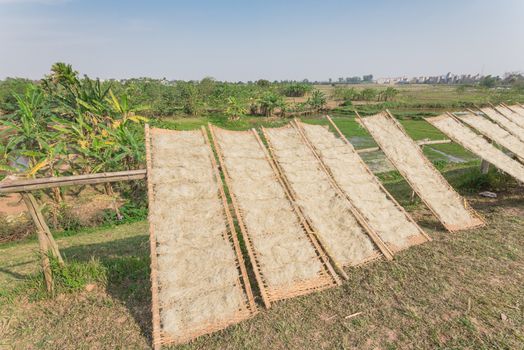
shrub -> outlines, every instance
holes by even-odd
[[[457,187],[465,191],[474,192],[487,190],[494,191],[505,191],[515,184],[515,182],[511,176],[500,172],[492,167],[490,169],[487,174],[483,174],[479,168],[475,167],[466,173],[457,180]]]
[[[4,215],[0,215],[0,243],[18,240],[25,238],[29,236],[35,232],[35,228],[32,222],[28,216],[24,214],[24,215],[20,217],[15,220],[9,219]]]
[[[301,97],[305,95],[308,92],[312,90],[312,86],[308,84],[302,83],[294,83],[286,85],[282,88],[282,94],[288,97]]]

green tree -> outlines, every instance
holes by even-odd
[[[23,95],[29,86],[35,84],[31,81],[26,79],[16,78],[7,78],[3,81],[0,81],[0,111],[8,112],[15,112],[17,105],[17,101],[14,95]]]
[[[290,83],[292,84],[287,84],[282,88],[282,92],[285,96],[290,97],[301,97],[305,95],[308,92],[312,90],[312,86],[310,84],[300,83]]]
[[[484,77],[480,80],[479,84],[481,87],[490,88],[491,88],[495,87],[499,79],[497,78],[499,77],[494,77],[490,75]]]
[[[246,107],[235,98],[230,96],[227,100],[227,107],[225,111],[225,113],[228,117],[229,120],[236,120],[241,119],[239,118],[247,113],[247,111]]]
[[[201,80],[199,84],[199,88],[200,92],[203,97],[207,97],[211,96],[215,89],[217,84],[215,79],[212,77],[206,77]]]
[[[464,94],[464,93],[466,90],[466,86],[464,85],[460,85],[455,89],[458,95],[459,94]]]
[[[204,104],[198,89],[193,83],[189,82],[180,82],[176,84],[180,91],[180,96],[182,104],[183,110],[187,115],[195,116],[199,114],[204,108]]]
[[[373,81],[373,75],[371,74],[367,75],[365,75],[362,77],[362,81],[365,82],[367,82],[368,83]]]
[[[313,109],[317,111],[323,110],[325,107],[327,103],[326,97],[324,93],[319,90],[314,90],[309,98],[307,102],[309,106]]]
[[[272,115],[276,108],[285,108],[285,103],[282,96],[276,94],[272,92],[265,92],[258,100],[258,105],[259,103],[261,113],[268,117]]]
[[[269,80],[263,79],[258,79],[260,80],[256,81],[256,85],[260,87],[266,88],[270,86],[271,84]]]
[[[358,92],[354,89],[356,88],[349,88],[338,86],[336,86],[333,91],[332,93],[332,97],[336,100],[350,101],[358,98]]]
[[[378,99],[386,102],[392,100],[399,92],[398,90],[392,87],[388,87],[384,90],[380,91],[380,92],[378,95]]]
[[[28,176],[33,176],[38,172],[53,165],[56,161],[59,151],[55,146],[59,145],[55,136],[47,127],[51,115],[50,113],[49,106],[45,101],[43,92],[37,87],[33,86],[29,86],[24,94],[21,95],[15,94],[17,109],[15,113],[7,116],[7,118],[0,120],[0,124],[4,127],[2,137],[8,139],[5,150],[8,155],[4,160],[15,164],[19,167],[26,162],[22,160],[27,159],[27,168],[19,169],[27,173]],[[8,165],[4,163],[4,167]]]
[[[360,98],[365,101],[370,101],[375,99],[378,93],[376,89],[372,88],[364,88],[360,93]]]

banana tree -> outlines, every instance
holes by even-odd
[[[228,117],[229,120],[236,120],[241,119],[239,118],[247,113],[247,108],[239,101],[234,97],[230,96],[227,100],[227,107],[225,111],[225,113]]]
[[[276,108],[285,108],[285,102],[282,96],[276,94],[272,92],[266,92],[259,98],[258,103],[260,105],[260,109],[263,114],[268,117],[271,116]]]
[[[324,93],[319,90],[314,90],[309,98],[307,102],[309,106],[313,109],[317,111],[320,111],[324,109],[327,103],[326,97]]]

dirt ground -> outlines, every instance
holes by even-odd
[[[211,335],[204,336],[189,344],[172,348],[181,349],[496,349],[524,349],[524,242],[522,238],[524,221],[524,192],[500,194],[497,199],[472,198],[472,205],[487,218],[489,225],[484,228],[453,234],[447,233],[425,208],[418,206],[412,214],[433,238],[432,242],[411,248],[397,255],[392,262],[381,261],[347,271],[350,279],[339,287],[276,303],[270,310],[264,310],[259,300],[259,314],[247,321]],[[67,261],[81,263],[90,268],[103,267],[107,277],[105,282],[84,282],[77,291],[62,294],[53,299],[43,299],[27,286],[27,279],[39,269],[35,259],[36,240],[0,245],[0,349],[65,349],[92,348],[103,349],[124,348],[149,349],[151,339],[147,223],[141,222],[106,229],[93,230],[57,240]]]
[[[0,197],[0,215],[11,216],[17,216],[27,211],[27,209],[20,195],[16,193],[8,194],[6,196]]]

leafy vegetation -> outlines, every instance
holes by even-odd
[[[19,173],[28,177],[57,176],[144,168],[143,122],[147,120],[155,127],[179,129],[194,129],[209,122],[225,128],[243,130],[259,126],[280,126],[288,122],[285,117],[299,116],[312,123],[326,123],[318,116],[329,109],[344,133],[355,140],[357,147],[373,147],[375,142],[354,122],[355,109],[362,115],[374,114],[388,107],[402,122],[411,136],[417,139],[446,137],[419,119],[453,109],[471,107],[500,102],[524,102],[523,78],[517,75],[504,80],[495,79],[495,87],[491,88],[485,84],[453,86],[406,85],[384,86],[369,83],[371,76],[356,79],[360,84],[348,86],[313,85],[307,82],[272,82],[262,79],[255,82],[239,83],[223,82],[207,77],[199,81],[172,81],[144,78],[115,81],[102,81],[79,75],[72,66],[64,63],[56,63],[51,68],[50,74],[37,82],[21,79],[5,79],[0,85],[0,170]],[[47,214],[51,216],[53,229],[75,230],[80,224],[69,211],[68,196],[72,189],[53,189],[36,196],[46,202],[49,198],[55,203],[48,207]],[[430,146],[425,149],[426,155],[444,171],[455,165],[446,156],[470,162],[475,158],[456,144]],[[106,186],[96,191],[123,198],[127,204],[133,203],[142,208],[146,208],[145,187],[139,181]],[[121,217],[116,209],[107,215],[117,215],[113,220]],[[135,212],[125,212],[124,217],[133,218]],[[103,223],[105,219],[98,218],[92,222]]]
[[[292,84],[284,85],[281,90],[283,95],[287,97],[301,97],[312,90],[312,86],[310,84],[300,83],[290,83]]]
[[[52,66],[52,73],[38,85],[30,85],[23,94],[15,94],[16,110],[0,120],[3,138],[8,140],[5,146],[2,167],[6,169],[16,169],[25,173],[28,177],[41,176],[53,176],[92,173],[104,171],[131,169],[141,167],[144,159],[143,144],[140,123],[147,119],[136,114],[131,107],[125,94],[117,99],[110,86],[104,87],[99,80],[94,81],[87,77],[80,79],[70,65],[58,63]]]
[[[491,102],[524,102],[522,81],[518,77],[511,81],[490,80],[477,86],[410,86],[380,87],[371,84],[348,87],[313,86],[307,83],[257,81],[249,83],[225,83],[207,77],[200,81],[176,82],[143,78],[124,81],[102,81],[80,76],[69,64],[56,63],[47,77],[38,82],[10,78],[0,83],[0,124],[1,129],[0,156],[2,169],[22,171],[27,177],[52,176],[141,168],[144,161],[142,123],[147,120],[154,126],[182,130],[194,129],[211,122],[226,129],[243,130],[258,126],[277,127],[289,122],[284,117],[304,112],[304,122],[326,125],[326,120],[318,117],[335,99],[339,107],[330,113],[341,130],[358,148],[374,146],[373,140],[354,120],[355,109],[365,116],[389,107],[414,139],[446,137],[420,118],[446,109],[470,107]],[[351,280],[338,288],[282,302],[269,314],[261,315],[218,334],[200,338],[184,348],[271,347],[310,347],[453,348],[475,347],[516,348],[522,341],[522,313],[516,300],[522,284],[522,241],[519,236],[522,224],[521,199],[515,200],[509,193],[515,191],[515,182],[492,168],[488,174],[478,172],[478,160],[455,143],[424,147],[425,154],[456,188],[465,193],[488,189],[502,192],[501,198],[484,206],[478,198],[472,202],[491,222],[490,227],[457,236],[433,234],[434,242],[400,254],[393,264],[375,264],[348,272]],[[143,182],[114,185],[118,194],[126,200],[119,210],[105,210],[97,228],[84,229],[65,201],[78,189],[37,194],[38,200],[54,199],[56,206],[46,206],[45,214],[56,217],[57,224],[51,226],[65,231],[55,235],[67,263],[64,267],[52,261],[56,291],[61,297],[48,301],[35,250],[36,238],[0,244],[0,337],[20,348],[34,347],[75,348],[96,346],[145,348],[149,345],[150,321],[149,267],[146,217],[147,209]],[[396,198],[431,232],[438,224],[417,201],[411,199],[409,187],[397,171],[388,171],[379,176]],[[33,229],[30,222],[15,227],[6,219],[0,216],[0,241],[12,240],[12,233],[24,236]],[[349,78],[349,82],[370,81],[372,76]],[[464,163],[457,164],[447,160],[446,155],[463,159]],[[361,310],[362,316],[349,320],[344,317]],[[113,189],[100,186],[94,190],[111,194]],[[377,297],[369,294],[369,290],[380,291]],[[465,250],[481,253],[464,255]],[[509,321],[500,320],[502,312]],[[467,291],[457,297],[457,290]]]

